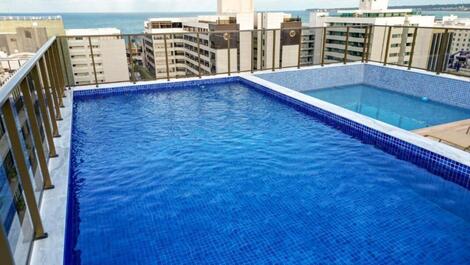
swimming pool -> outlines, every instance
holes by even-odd
[[[468,191],[421,168],[383,152],[323,123],[315,118],[239,82],[142,92],[128,92],[111,95],[75,96],[72,137],[71,192],[67,237],[69,244],[66,259],[75,264],[257,264],[261,263],[350,264],[463,264],[470,259],[470,216]]]
[[[413,130],[461,120],[470,118],[470,109],[465,109],[432,101],[426,98],[420,98],[364,84],[346,85],[345,86],[305,91],[303,93],[376,119],[395,126],[408,130]]]

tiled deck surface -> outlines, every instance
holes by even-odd
[[[58,122],[59,131],[62,137],[54,139],[58,155],[60,155],[56,158],[51,158],[49,162],[49,167],[53,183],[56,188],[49,190],[45,190],[42,199],[40,212],[44,228],[48,234],[47,238],[35,241],[32,249],[30,261],[30,265],[59,265],[63,264],[63,255],[65,235],[66,215],[69,169],[70,147],[72,116],[72,109],[73,99],[71,91],[66,91],[66,98],[63,99],[65,107],[61,109],[63,120]]]
[[[463,120],[455,122],[444,124],[426,128],[415,130],[414,132],[420,135],[426,136],[427,135],[435,133],[441,133],[439,134],[446,133],[456,133],[461,134],[462,139],[463,138],[468,137],[470,140],[470,134],[468,134],[468,132],[470,128],[470,119],[465,119],[467,120]],[[453,145],[444,141],[441,143],[449,144],[447,145],[453,146]],[[429,138],[437,141],[439,140],[432,137],[427,137]]]

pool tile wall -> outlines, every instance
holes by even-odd
[[[466,81],[458,79],[444,77],[439,75],[423,73],[375,65],[364,64],[364,75],[363,83],[381,88],[419,97],[426,97],[434,101],[459,107],[470,109],[470,81]]]
[[[255,76],[291,89],[298,91],[303,91],[349,85],[362,83],[364,79],[364,64],[352,64],[354,65],[340,66],[335,66],[311,69],[298,70],[278,72],[256,74]]]
[[[109,95],[127,93],[131,92],[134,93],[143,93],[153,91],[157,89],[176,89],[189,87],[202,86],[212,84],[220,84],[230,82],[235,82],[237,81],[236,77],[220,77],[222,78],[200,79],[189,81],[181,81],[161,83],[157,83],[134,85],[127,85],[105,88],[95,88],[78,90],[74,90],[73,96],[76,98],[94,98],[101,95]]]
[[[434,74],[424,73],[371,64],[352,64],[354,65],[337,66],[333,66],[300,70],[257,74],[256,76],[271,82],[300,92],[304,91],[358,84],[365,84],[413,96],[422,97],[426,97],[431,100],[438,102],[463,108],[470,109],[470,81],[463,80],[455,78],[450,78]]]

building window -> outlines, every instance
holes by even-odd
[[[27,38],[31,39],[32,37],[32,33],[29,31],[25,31],[25,38]]]

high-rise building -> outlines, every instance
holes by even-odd
[[[348,49],[347,53],[348,59],[354,61],[361,60],[364,50],[365,28],[356,28],[359,26],[376,25],[385,27],[374,27],[369,41],[371,47],[375,48],[369,50],[369,59],[374,61],[384,61],[385,59],[392,64],[407,65],[410,59],[411,49],[413,38],[415,33],[413,28],[401,27],[392,28],[390,46],[382,45],[388,37],[388,28],[385,26],[433,26],[434,22],[434,16],[425,16],[417,15],[410,9],[388,9],[388,0],[359,0],[359,9],[355,10],[340,10],[336,16],[331,16],[327,13],[321,12],[312,12],[310,18],[310,25],[314,27],[323,27],[327,26],[336,28],[328,28],[326,36],[325,51],[325,62],[337,62],[343,60],[345,53],[346,36],[348,36]],[[432,32],[421,32],[418,39],[415,47],[413,65],[416,67],[426,67],[430,46],[432,36]],[[349,33],[347,35],[347,26],[354,26]],[[388,54],[384,53],[388,50]]]
[[[218,0],[217,5],[217,14],[220,15],[239,14],[246,13],[253,14],[254,12],[254,7],[253,0],[236,0],[238,1],[230,0]]]
[[[442,66],[441,71],[462,72],[466,74],[470,73],[470,35],[467,30],[470,29],[470,19],[466,18],[459,18],[456,16],[453,15],[449,16],[445,16],[439,21],[435,22],[435,27],[439,27],[433,30],[433,40],[431,52],[429,56],[430,58],[427,69],[435,71],[437,68]],[[443,46],[443,50],[439,48]],[[440,62],[441,59],[445,62]]]
[[[70,58],[73,81],[75,85],[83,85],[99,83],[125,81],[129,81],[129,72],[127,63],[126,48],[125,40],[120,37],[121,31],[115,28],[99,28],[95,29],[74,29],[66,30],[68,53]],[[95,71],[96,73],[96,81],[95,78]]]
[[[190,18],[152,18],[145,22],[145,34],[143,42],[143,64],[158,78],[166,78],[168,65],[168,76],[172,77],[205,74],[209,74],[268,69],[275,67],[287,67],[297,65],[299,61],[299,46],[303,36],[311,42],[313,38],[310,31],[300,32],[301,22],[299,18],[292,18],[290,14],[277,12],[261,13],[255,13],[252,0],[233,1],[225,0],[219,0],[217,16],[201,16]],[[300,47],[304,53],[303,61],[308,62],[308,57],[314,47],[310,45]],[[168,59],[164,56],[168,51]],[[198,49],[201,55],[198,57]]]

